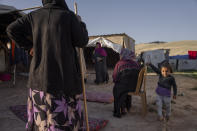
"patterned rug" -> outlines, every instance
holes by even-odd
[[[18,105],[14,106],[11,106],[10,109],[16,116],[25,122],[27,122],[27,106],[25,105]],[[90,131],[98,131],[106,126],[108,122],[108,120],[93,118],[89,118],[89,125]]]
[[[86,97],[87,101],[92,102],[107,103],[109,104],[113,102],[114,100],[114,98],[112,94],[111,93],[101,92],[86,92]],[[80,99],[83,100],[83,95],[82,96],[81,94]]]

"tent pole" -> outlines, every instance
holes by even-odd
[[[30,10],[42,8],[42,6],[36,6],[38,7],[34,7],[28,8],[20,9],[9,12],[5,13],[6,14],[20,12]]]
[[[86,131],[89,131],[88,114],[87,108],[86,93],[84,79],[84,74],[83,65],[82,61],[83,63],[82,56],[82,48],[78,48],[79,52],[77,53],[79,53],[80,63],[81,74],[82,78],[82,82],[83,94],[84,104],[85,112],[86,126]],[[75,14],[78,15],[77,4],[75,1],[74,4]]]

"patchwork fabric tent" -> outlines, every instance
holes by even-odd
[[[93,63],[92,62],[92,57],[93,53],[96,43],[96,42],[100,42],[102,46],[106,50],[108,55],[107,58],[107,66],[110,67],[114,67],[116,63],[119,59],[119,54],[121,50],[121,48],[127,48],[135,52],[135,40],[126,34],[124,33],[122,34],[117,34],[103,35],[91,36],[89,37],[89,41],[88,45],[84,49],[84,54],[86,63],[88,67],[92,67]]]

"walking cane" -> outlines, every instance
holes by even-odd
[[[78,50],[80,61],[80,67],[81,71],[82,81],[83,94],[84,104],[85,112],[86,126],[86,131],[89,131],[88,114],[87,108],[86,95],[85,87],[84,78],[84,74],[83,65],[82,61],[83,63],[82,58],[82,48],[78,48]],[[78,3],[74,2],[74,7],[76,16],[78,13],[77,8],[77,4]]]

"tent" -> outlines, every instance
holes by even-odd
[[[0,61],[1,65],[0,66],[0,70],[1,72],[6,71],[6,70],[8,66],[8,53],[7,44],[9,41],[9,39],[6,33],[6,30],[7,26],[18,18],[22,16],[24,14],[22,13],[17,12],[17,9],[14,7],[0,4],[0,33]]]
[[[108,41],[114,43],[112,44],[117,44],[122,46],[122,47],[130,49],[134,52],[135,52],[135,40],[126,34],[124,33],[120,34],[116,34],[102,35],[91,36],[89,37],[90,41],[90,42],[95,39],[100,37],[105,39],[108,40]]]
[[[103,37],[99,37],[97,38],[89,41],[89,42],[87,46],[88,47],[95,47],[97,42],[100,42],[103,48],[104,47],[105,47],[113,49],[115,52],[120,53],[122,46],[118,44],[116,44],[108,40]]]
[[[1,62],[0,67],[0,73],[4,73],[3,74],[8,71],[9,65],[9,51],[7,46],[8,45],[6,44],[10,42],[10,40],[7,35],[6,30],[7,26],[18,18],[22,17],[25,14],[20,12],[14,7],[0,4],[0,64]],[[13,83],[15,86],[15,77],[16,65],[14,68],[14,79]]]
[[[15,7],[4,5],[0,4],[0,21],[1,19],[0,24],[0,41],[4,43],[7,43],[9,40],[8,35],[7,37],[6,30],[7,26],[18,18],[24,15],[23,13],[19,13]]]
[[[110,67],[114,67],[116,63],[119,59],[119,54],[121,50],[121,48],[127,48],[135,52],[135,40],[126,34],[124,33],[122,34],[115,34],[103,35],[91,36],[89,37],[89,41],[88,45],[84,49],[85,62],[86,62],[88,68],[93,66],[92,60],[92,56],[96,43],[96,42],[100,42],[102,46],[106,50],[108,55],[107,58],[107,66]]]

